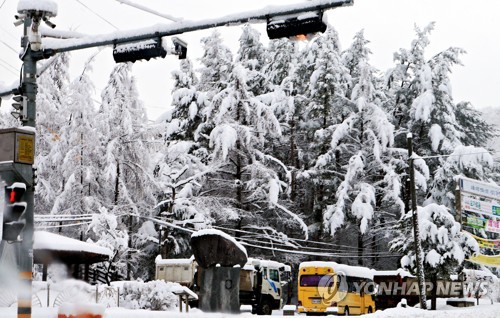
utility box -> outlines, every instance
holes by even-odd
[[[0,162],[9,162],[32,165],[34,163],[35,151],[35,132],[29,129],[21,128],[9,128],[5,129],[0,129]]]

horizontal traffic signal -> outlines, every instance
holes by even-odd
[[[269,39],[287,38],[292,37],[311,34],[319,32],[326,32],[327,25],[323,21],[323,12],[319,11],[320,12],[307,12],[297,15],[281,16],[277,16],[269,18],[267,24],[267,32]]]
[[[167,54],[166,49],[162,46],[162,42],[161,38],[157,39],[150,39],[142,41],[129,43],[121,44],[116,45],[113,50],[113,57],[116,63],[129,62],[133,62],[144,59],[147,60],[158,57],[164,58]]]

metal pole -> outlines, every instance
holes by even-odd
[[[32,182],[28,182],[25,197],[27,204],[25,215],[26,224],[22,233],[22,241],[17,244],[17,258],[20,282],[20,288],[18,292],[18,309],[17,311],[18,317],[31,317],[32,287],[33,249],[34,215],[34,190],[33,170],[29,169],[29,178],[33,180]],[[23,67],[21,87],[21,94],[27,98],[27,118],[23,118],[22,125],[35,128],[36,116],[36,97],[37,89],[36,76],[37,72],[36,61],[31,53],[30,44],[28,38],[28,31],[33,25],[33,18],[27,17],[24,21],[24,34],[21,44],[25,52],[22,56],[23,63]]]
[[[420,308],[427,309],[426,300],[425,277],[423,269],[422,248],[420,240],[419,229],[418,215],[416,198],[415,177],[414,164],[413,151],[412,134],[408,133],[407,137],[408,153],[409,168],[410,180],[410,186],[412,206],[412,219],[414,238],[414,245],[416,258],[417,276],[419,288],[419,294]]]

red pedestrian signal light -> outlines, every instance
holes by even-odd
[[[2,239],[6,241],[19,241],[19,236],[24,228],[26,221],[24,217],[24,214],[27,208],[27,202],[24,201],[24,195],[26,191],[26,184],[21,182],[14,182],[12,185],[5,187],[5,204],[3,208],[2,233]]]

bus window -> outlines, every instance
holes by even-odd
[[[300,278],[300,286],[305,287],[316,287],[318,286],[321,279],[322,279],[323,275],[301,275]]]
[[[278,270],[274,269],[269,269],[269,279],[273,281],[278,282],[280,281],[279,277],[279,273]]]

